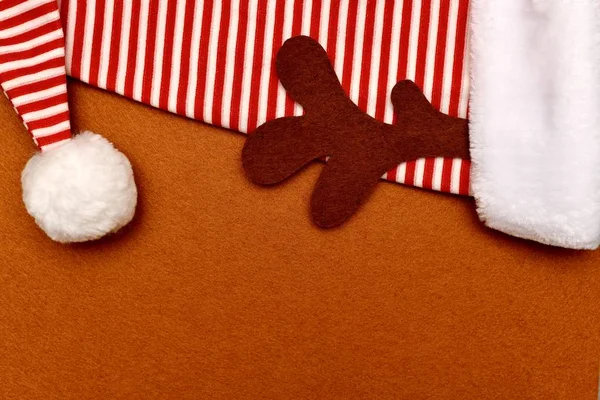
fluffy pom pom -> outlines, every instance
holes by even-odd
[[[82,242],[97,239],[109,233],[117,231],[131,221],[134,215],[137,201],[137,193],[130,161],[102,136],[89,132],[85,132],[58,146],[35,155],[28,162],[22,174],[23,200],[28,211],[51,239],[61,243]]]

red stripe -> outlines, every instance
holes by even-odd
[[[63,103],[68,102],[68,97],[66,92],[55,96],[23,105],[16,108],[18,112],[22,115],[32,112],[39,111]]]
[[[378,92],[375,111],[375,118],[381,121],[384,119],[385,111],[387,100],[387,96],[382,96],[381,93],[387,93],[387,86],[389,67],[391,42],[392,38],[393,10],[393,2],[389,1],[385,1],[381,51],[379,75],[377,88]]]
[[[423,0],[421,8],[417,54],[415,83],[422,89],[424,88],[424,84],[426,65],[427,51],[429,39],[429,31],[431,8],[431,0]]]
[[[321,10],[322,6],[321,4],[321,0],[313,0],[312,6],[311,17],[310,32],[310,36],[316,40],[320,39],[319,38],[319,31],[321,15]]]
[[[454,62],[454,68],[452,74],[452,78],[453,94],[450,100],[449,114],[452,116],[458,116],[459,112],[460,95],[463,71],[464,56],[466,41],[466,28],[468,17],[468,1],[461,1],[459,5],[458,14],[458,24],[456,34],[456,40]]]
[[[30,22],[34,19],[52,14],[56,9],[58,5],[54,2],[50,2],[39,6],[20,14],[10,17],[7,19],[0,21],[0,30],[4,30],[18,26],[26,22]],[[56,15],[57,21],[60,16]]]
[[[7,97],[11,99],[24,95],[29,94],[36,92],[54,87],[66,83],[66,79],[64,75],[60,75],[55,77],[35,82],[21,86],[15,88],[7,91],[6,92]]]
[[[303,0],[295,0],[293,11],[292,33],[292,37],[295,36],[300,35],[301,31],[303,11],[304,4]]]
[[[441,183],[441,189],[439,189],[443,192],[448,192],[448,194],[451,190],[451,176],[453,163],[453,159],[449,158],[445,158],[443,162],[442,176]]]
[[[107,89],[110,91],[115,91],[116,87],[117,76],[119,60],[120,40],[122,28],[123,0],[114,0],[113,18],[111,40],[107,78]]]
[[[6,82],[13,79],[21,77],[26,75],[38,73],[47,70],[47,69],[63,67],[65,62],[63,57],[59,57],[27,67],[17,69],[5,72],[0,74],[0,81]]]
[[[246,41],[248,20],[248,1],[241,1],[240,5],[238,27],[235,55],[235,61],[232,88],[232,100],[230,118],[230,127],[235,130],[239,130],[240,122],[240,109],[242,90],[242,83],[246,45]]]
[[[3,0],[1,1],[0,2],[0,11],[4,11],[23,3],[24,3],[30,0]]]
[[[175,33],[176,11],[178,0],[170,0],[167,5],[166,25],[165,32],[165,43],[163,55],[162,76],[159,97],[159,107],[162,109],[168,109],[168,103],[170,87],[170,82],[173,54],[173,45]]]
[[[50,22],[12,37],[0,39],[0,46],[8,46],[13,45],[20,44],[25,42],[39,37],[57,30],[61,28],[59,20]]]
[[[292,37],[300,35],[301,31],[302,22],[303,14],[303,0],[295,0],[293,11],[292,22]],[[286,91],[285,112],[286,115],[294,115],[294,102]],[[294,1],[294,0],[287,0],[290,1]]]
[[[68,129],[61,132],[47,136],[36,138],[36,141],[39,147],[41,147],[56,143],[71,138],[71,133],[70,129]]]
[[[461,167],[460,175],[459,194],[464,195],[469,195],[470,171],[471,164],[469,160],[463,160]]]
[[[260,1],[258,5],[255,44],[255,52],[253,62],[253,67],[251,81],[249,105],[249,111],[248,132],[252,132],[257,127],[259,93],[260,83],[260,78],[262,65],[262,61],[264,49],[264,39],[266,20],[266,2]]]
[[[327,51],[333,63],[334,59],[335,61],[337,42],[337,35],[332,33],[337,31],[339,21],[339,17],[340,1],[335,1],[331,4],[330,8],[327,43]]]
[[[399,53],[397,75],[396,82],[407,78],[407,74],[409,50],[409,44],[412,16],[413,0],[404,0],[402,12],[401,27],[399,46]],[[397,116],[394,112],[393,117],[393,123],[396,123]]]
[[[149,5],[148,21],[147,28],[145,48],[145,60],[144,64],[141,101],[146,104],[150,104],[153,78],[157,34],[157,30],[159,2],[158,0],[150,0]],[[135,72],[139,73],[142,71],[137,71]]]
[[[432,104],[436,109],[440,109],[443,86],[443,77],[446,49],[450,2],[446,1],[441,1],[440,6],[437,41],[436,44],[436,55],[435,59],[434,72],[432,96]]]
[[[423,179],[423,188],[430,189],[432,188],[435,162],[435,158],[426,158],[425,161]]]
[[[230,1],[225,1],[222,8],[218,44],[217,49],[216,60],[215,89],[213,98],[212,119],[211,123],[217,125],[221,125],[221,121],[223,100],[223,93],[226,65],[229,60],[227,60],[227,41],[229,34],[231,7]]]
[[[0,60],[2,63],[20,60],[33,57],[55,49],[63,47],[64,43],[62,38],[59,38],[28,50],[0,55]]]
[[[33,121],[27,123],[27,126],[30,131],[55,125],[64,121],[69,120],[69,113],[70,112],[66,111],[61,113],[45,118]]]
[[[61,0],[60,5],[59,14],[60,12],[60,17],[63,29],[63,32],[66,32],[68,16],[69,16],[69,11],[68,7],[69,7],[70,0]]]
[[[177,113],[184,116],[186,113],[186,105],[188,97],[189,68],[191,48],[191,39],[193,27],[195,7],[196,5],[195,0],[188,0],[185,7],[184,26],[182,41],[182,46],[180,74],[177,103]]]
[[[94,31],[93,31],[90,68],[89,81],[90,85],[98,86],[98,77],[101,55],[102,39],[102,35],[104,24],[105,0],[97,0],[96,5],[94,22]]]
[[[202,29],[200,41],[199,62],[197,74],[198,80],[195,104],[195,119],[201,119],[205,96],[206,78],[206,74],[208,58],[209,39],[211,27],[213,0],[206,0],[204,3],[204,7],[202,19]]]
[[[77,4],[76,11],[75,28],[73,42],[73,48],[71,68],[70,72],[72,77],[80,78],[81,76],[82,53],[85,27],[85,22],[86,2],[80,0]]]
[[[358,10],[358,0],[351,0],[349,6],[346,32],[344,58],[343,70],[341,82],[346,93],[350,93],[351,78],[352,74],[355,38],[356,23]]]
[[[412,16],[413,0],[404,0],[402,15],[400,39],[399,46],[399,58],[398,62],[399,64],[397,74],[397,81],[406,79],[408,63],[409,42]]]
[[[366,113],[369,94],[369,88],[370,70],[372,58],[373,46],[374,30],[375,16],[377,1],[372,1],[367,3],[364,35],[363,48],[361,74],[360,79],[358,103],[358,107]]]
[[[129,43],[125,76],[124,94],[128,97],[133,98],[134,77],[135,75],[139,30],[140,8],[141,4],[140,1],[132,1],[130,33]]]
[[[397,166],[388,171],[387,174],[387,179],[394,182],[397,182],[397,176],[398,168]]]
[[[272,58],[270,64],[270,70],[268,94],[267,115],[267,120],[271,120],[275,118],[277,109],[277,104],[278,82],[275,64],[276,55],[279,48],[280,48],[283,41],[283,27],[285,6],[285,2],[277,2],[275,13],[275,20],[272,51]],[[317,31],[317,37],[318,35],[318,29]]]
[[[414,185],[415,175],[416,165],[416,161],[408,161],[406,164],[405,181],[404,183],[408,185]]]

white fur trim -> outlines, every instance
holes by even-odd
[[[600,243],[600,0],[471,0],[471,30],[472,76],[470,112],[471,155],[473,160],[472,177],[472,190],[477,202],[480,217],[488,226],[516,236],[558,246],[579,249],[596,249]]]
[[[59,146],[34,155],[27,164],[22,174],[23,199],[28,211],[35,219],[37,223],[53,240],[64,243],[94,240],[119,229],[132,220],[137,202],[137,192],[131,166],[127,158],[102,136],[89,132],[84,132]]]

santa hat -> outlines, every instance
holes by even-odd
[[[56,0],[1,0],[0,5],[0,84],[31,135],[39,150],[28,162],[22,174],[23,199],[27,210],[49,237],[58,242],[80,242],[96,239],[121,228],[133,218],[137,199],[137,192],[130,163],[108,140],[88,131],[73,137],[70,125],[66,83],[64,38]]]

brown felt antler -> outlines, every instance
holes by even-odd
[[[391,99],[398,117],[395,125],[386,124],[376,120],[360,110],[345,94],[324,49],[313,39],[303,36],[288,39],[277,54],[276,69],[282,84],[292,98],[303,106],[305,115],[297,117],[285,117],[267,122],[250,134],[244,146],[242,157],[243,166],[250,179],[255,183],[269,185],[281,182],[310,162],[324,156],[330,156],[314,190],[311,201],[311,214],[316,225],[327,228],[339,225],[352,215],[372,191],[383,174],[400,163],[425,157],[446,157],[469,158],[468,128],[466,120],[450,117],[434,109],[412,81],[399,81],[392,90]]]

